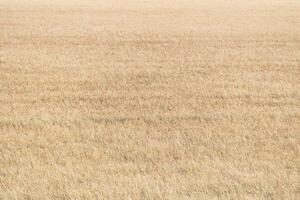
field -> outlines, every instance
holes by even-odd
[[[300,199],[300,0],[106,0],[0,0],[0,199],[133,199]]]

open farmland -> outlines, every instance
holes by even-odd
[[[300,199],[300,0],[94,0],[0,0],[0,199],[162,199]]]

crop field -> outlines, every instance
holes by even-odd
[[[167,199],[300,199],[300,0],[295,0],[0,0],[0,200],[23,199],[33,200],[46,199],[110,199],[114,200]]]

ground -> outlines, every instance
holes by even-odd
[[[300,0],[295,0],[200,0],[97,0],[0,0],[0,199],[213,199],[300,199]]]

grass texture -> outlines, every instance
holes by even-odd
[[[300,198],[300,0],[292,0],[121,0],[0,0],[0,199],[133,199],[296,199]]]

